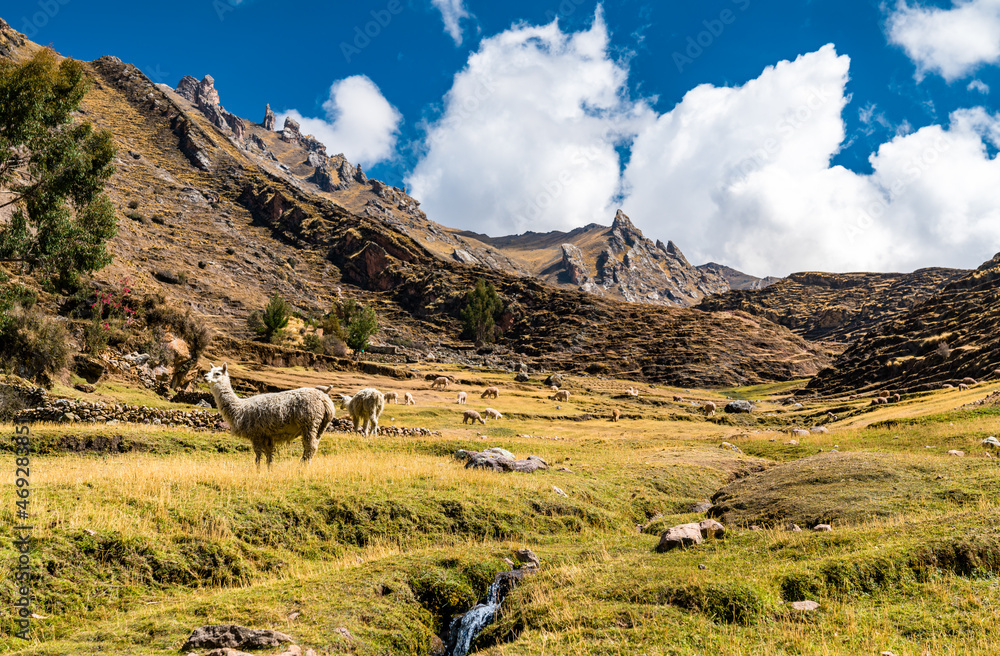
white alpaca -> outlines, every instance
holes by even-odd
[[[490,398],[497,399],[499,395],[499,390],[496,386],[492,386],[486,388],[481,395],[481,398]]]
[[[379,417],[384,410],[385,402],[384,395],[375,388],[364,388],[352,396],[342,394],[338,395],[344,408],[348,411],[354,425],[355,431],[361,432],[362,424],[364,427],[364,435],[369,437],[369,429],[377,435]]]
[[[487,416],[493,419],[498,420],[503,418],[503,415],[498,411],[492,408],[486,408],[484,411]]]
[[[485,424],[485,420],[481,416],[479,413],[473,410],[468,410],[464,412],[463,419],[463,424],[470,423],[474,425],[477,421],[480,423]]]
[[[313,388],[302,388],[274,393],[262,394],[240,399],[233,391],[228,373],[228,367],[226,363],[219,367],[212,366],[205,378],[208,383],[218,408],[233,434],[250,440],[256,457],[255,462],[259,470],[262,457],[266,456],[268,468],[272,466],[275,448],[284,443],[289,442],[301,435],[303,443],[302,462],[308,462],[316,452],[322,435],[329,423],[335,418],[335,408],[333,402],[325,393]]]
[[[550,397],[548,397],[552,400],[561,401],[568,401],[571,393],[567,390],[560,390]]]
[[[434,379],[431,384],[431,388],[434,389],[440,387],[441,389],[445,389],[451,384],[451,380],[448,377],[442,376]]]
[[[415,405],[415,401],[414,398],[410,392],[406,392],[405,394],[404,392],[404,404],[407,405]]]
[[[394,404],[398,404],[398,393],[394,391],[384,393],[384,397],[386,402],[390,401]]]
[[[458,393],[456,402],[459,404],[466,404],[467,400],[467,393],[463,391]]]

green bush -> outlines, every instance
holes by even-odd
[[[278,292],[274,292],[263,312],[255,311],[248,318],[248,325],[254,332],[262,337],[267,341],[273,343],[280,340],[282,332],[287,325],[292,312],[291,307]]]
[[[8,331],[0,356],[4,368],[13,371],[24,378],[47,384],[68,365],[71,354],[69,335],[64,323],[46,317],[39,308],[14,305],[7,314],[13,319],[14,328]]]
[[[497,324],[505,309],[504,303],[497,293],[495,287],[491,284],[487,284],[484,279],[478,279],[475,288],[466,293],[466,304],[461,313],[461,317],[463,324],[463,336],[479,345],[496,342],[502,335],[502,331]]]

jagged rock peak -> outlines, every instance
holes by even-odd
[[[619,230],[623,232],[640,232],[633,224],[628,216],[620,209],[617,212],[612,225],[612,230]]]
[[[220,105],[220,98],[218,92],[214,87],[214,78],[210,75],[206,75],[200,82],[192,76],[186,75],[180,81],[175,90],[177,94],[203,109],[214,107]]]
[[[262,125],[265,129],[273,131],[275,127],[276,121],[276,117],[269,104],[266,104],[265,116],[263,120]]]

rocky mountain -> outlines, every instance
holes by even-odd
[[[620,209],[610,227],[592,224],[568,232],[528,233],[495,238],[471,232],[457,232],[460,237],[492,247],[518,262],[532,275],[551,284],[574,288],[594,295],[621,299],[631,302],[684,307],[692,306],[704,297],[729,290],[732,286],[730,279],[759,280],[725,267],[709,268],[692,266],[674,242],[650,241]]]
[[[996,376],[1000,365],[1000,334],[996,330],[1000,317],[1000,253],[976,270],[954,280],[937,293],[895,318],[885,321],[846,350],[832,368],[824,371],[810,382],[809,389],[825,393],[836,393],[877,388],[903,391],[933,388],[946,383],[958,384],[965,376],[979,380]]]
[[[707,311],[739,310],[780,324],[811,341],[824,340],[843,343],[853,342],[880,324],[902,315],[968,272],[954,269],[928,268],[907,274],[885,273],[857,273],[837,274],[813,272],[795,273],[762,289],[734,290],[704,299],[697,307]]]
[[[759,278],[755,276],[749,275],[727,266],[713,262],[697,266],[698,270],[721,276],[725,279],[728,285],[730,290],[756,290],[763,289],[781,280],[781,278],[770,276],[763,278]]]
[[[273,131],[274,114],[266,109],[259,124],[225,111],[211,78],[184,78],[176,90],[152,83],[138,69],[111,56],[87,64],[93,83],[78,116],[112,132],[120,155],[107,192],[121,212],[119,233],[110,245],[115,262],[97,275],[94,283],[105,288],[125,278],[140,292],[162,295],[166,302],[189,310],[220,333],[215,354],[239,356],[238,342],[251,336],[245,319],[277,290],[305,316],[319,316],[339,297],[352,297],[376,306],[383,328],[380,338],[421,359],[446,359],[498,366],[520,360],[535,368],[613,374],[691,386],[741,384],[810,376],[830,363],[830,355],[775,324],[739,313],[707,313],[695,310],[631,304],[546,284],[517,271],[507,272],[503,253],[488,251],[497,261],[491,268],[442,255],[466,242],[426,219],[417,202],[399,189],[371,179],[340,155],[327,155],[325,147],[288,120],[280,132]],[[495,285],[509,307],[502,321],[506,340],[477,354],[473,344],[461,341],[458,317],[466,293],[483,276]],[[642,256],[624,218],[616,225],[623,246],[613,256],[623,265]],[[0,39],[18,59],[39,47],[29,42],[18,45],[9,27],[1,26]],[[8,268],[15,280],[40,288],[39,282]],[[39,305],[58,312],[57,300],[44,295]],[[609,275],[619,264],[604,262]]]

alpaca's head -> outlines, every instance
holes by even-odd
[[[349,395],[341,394],[337,394],[335,397],[335,401],[339,403],[346,409],[353,399],[353,396]]]
[[[229,382],[227,362],[220,367],[216,367],[210,363],[210,369],[205,376],[205,380],[212,386],[219,384],[224,384]]]

